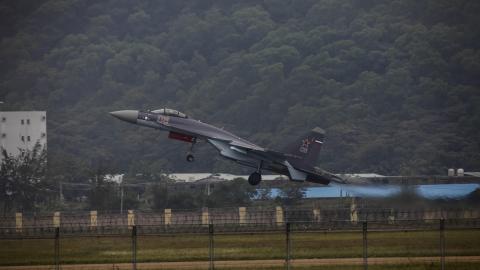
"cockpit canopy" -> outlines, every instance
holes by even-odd
[[[166,115],[166,116],[170,116],[183,118],[187,118],[189,117],[185,114],[176,110],[167,108],[161,108],[163,109],[159,109],[151,111],[152,113]]]

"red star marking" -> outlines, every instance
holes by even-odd
[[[302,142],[302,147],[308,148],[308,147],[311,142],[308,138],[306,140],[305,138]]]

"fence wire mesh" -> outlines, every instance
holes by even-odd
[[[30,269],[138,269],[248,269],[317,269],[337,266],[341,269],[390,269],[395,265],[400,265],[406,269],[426,266],[430,269],[480,269],[480,218],[391,219],[389,215],[376,215],[377,220],[352,217],[351,213],[336,213],[335,217],[346,217],[346,220],[325,218],[310,210],[295,211],[285,210],[282,219],[278,219],[277,209],[265,209],[247,212],[244,216],[225,213],[225,209],[209,210],[207,221],[203,210],[194,211],[182,211],[177,220],[166,224],[163,214],[136,212],[134,221],[114,213],[97,216],[97,223],[93,227],[89,213],[63,214],[59,226],[37,226],[32,226],[27,222],[20,228],[15,225],[0,227],[0,269],[5,266],[28,265]],[[259,222],[253,222],[252,216],[261,217]],[[78,222],[87,217],[88,222]],[[103,218],[114,222],[102,222]]]

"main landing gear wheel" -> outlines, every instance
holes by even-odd
[[[191,144],[190,149],[187,153],[187,154],[186,158],[187,162],[193,162],[195,158],[194,159],[193,153],[193,149],[196,142],[196,138],[193,138],[193,140]]]
[[[260,173],[256,172],[253,173],[249,176],[248,181],[250,185],[257,185],[261,182],[262,178]]]

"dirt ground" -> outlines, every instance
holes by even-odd
[[[137,269],[208,269],[209,265],[209,261],[192,261],[188,262],[163,262],[137,263]],[[234,260],[230,261],[214,261],[215,267],[222,268],[248,268],[255,269],[255,267],[276,267],[285,265],[285,260]],[[291,260],[291,266],[311,266],[334,265],[358,265],[363,264],[363,258],[330,258],[328,259],[305,259]],[[440,257],[385,257],[383,258],[368,258],[368,265],[376,265],[399,264],[440,262]],[[132,263],[123,263],[119,264],[87,264],[61,265],[61,269],[66,270],[85,270],[89,269],[108,270],[116,269],[120,270],[132,269]],[[31,270],[36,269],[40,270],[55,269],[53,265],[39,265],[35,266],[1,266],[0,270]],[[445,262],[480,262],[480,256],[450,256],[445,258]]]

